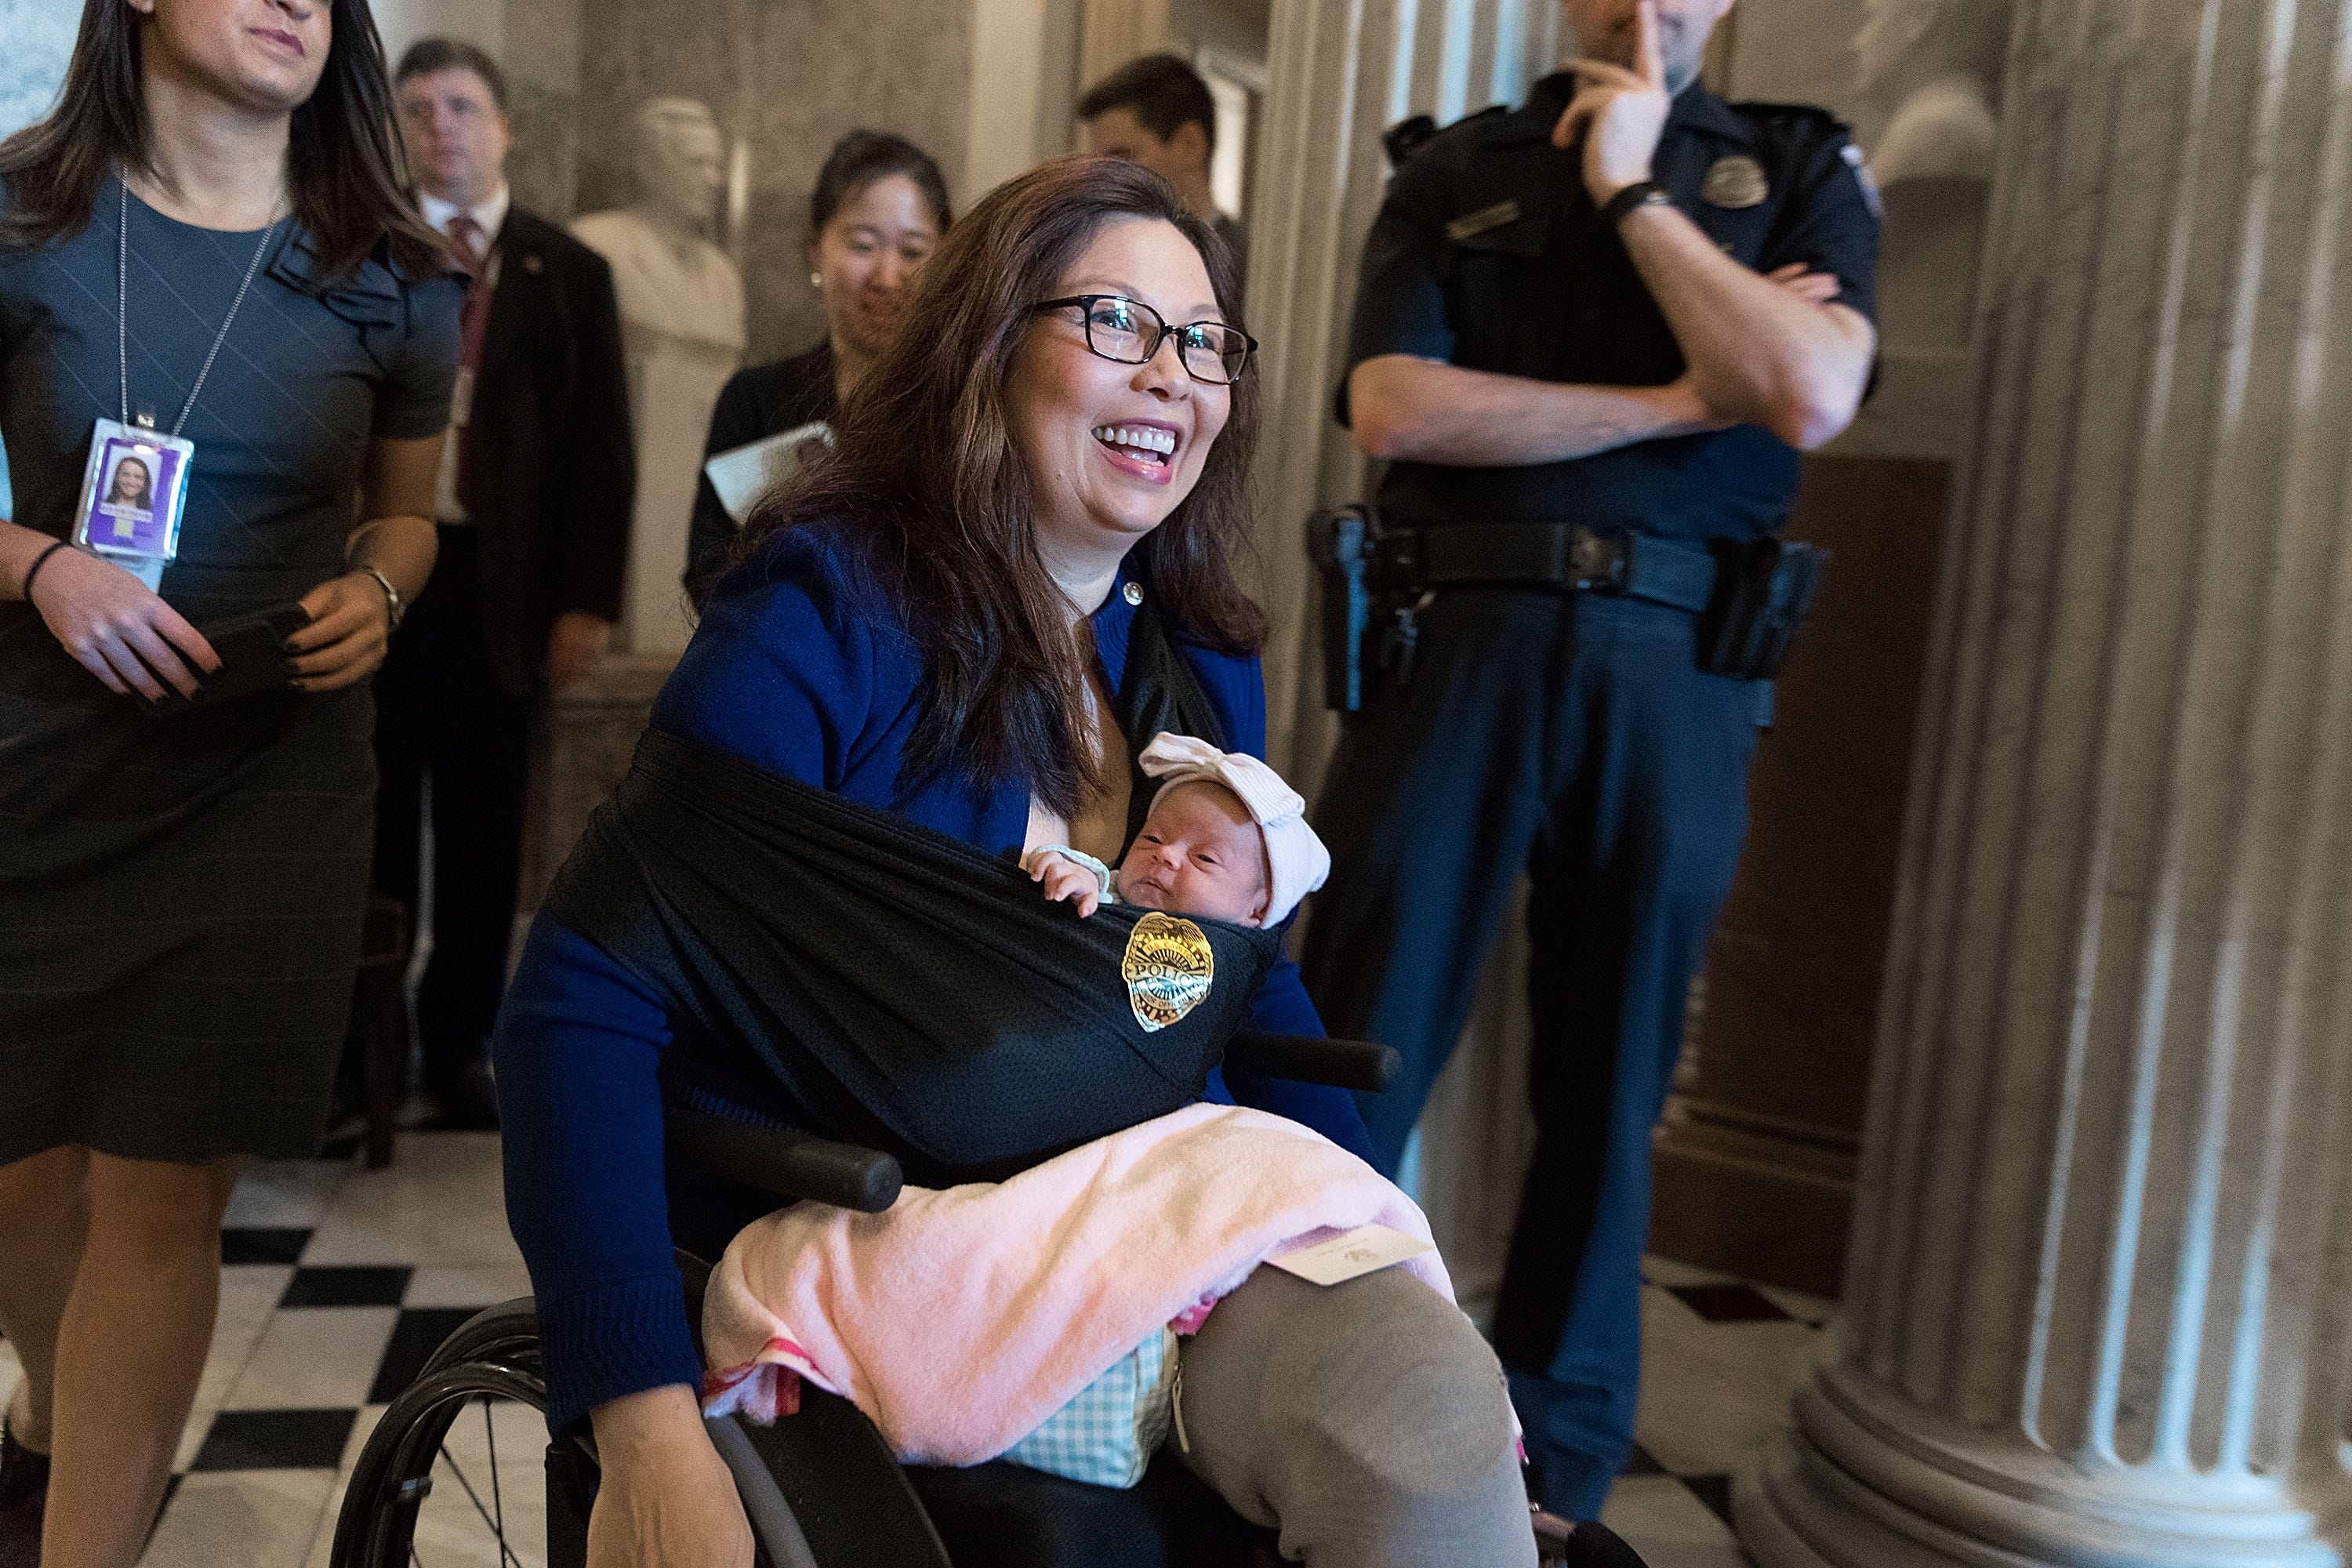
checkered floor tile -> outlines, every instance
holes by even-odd
[[[391,1169],[370,1173],[337,1160],[257,1166],[240,1185],[226,1217],[221,1317],[146,1568],[324,1568],[345,1478],[386,1404],[411,1383],[436,1345],[479,1309],[528,1292],[527,1279],[505,1227],[495,1135],[430,1131],[405,1135]],[[1809,1365],[1831,1302],[1652,1258],[1644,1303],[1645,1368],[1636,1449],[1602,1516],[1656,1568],[1745,1568],[1728,1523],[1730,1473],[1786,1421],[1790,1394]],[[529,1413],[503,1406],[494,1415],[469,1411],[449,1436],[448,1453],[470,1479],[437,1486],[419,1537],[420,1561],[499,1565],[468,1510],[504,1509],[510,1538],[535,1531],[526,1500],[478,1489],[496,1445],[527,1455],[545,1441]],[[15,1356],[0,1341],[0,1403],[16,1381]]]

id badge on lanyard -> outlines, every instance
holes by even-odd
[[[177,556],[189,475],[195,451],[193,442],[147,427],[100,418],[95,422],[72,541],[84,549],[113,560],[154,587],[165,564]]]
[[[118,174],[118,360],[121,418],[95,420],[72,541],[77,546],[111,560],[136,576],[152,591],[159,591],[164,567],[177,556],[194,444],[180,436],[279,226],[277,218],[263,231],[244,275],[170,433],[161,431],[148,414],[131,423],[128,348],[129,193]]]

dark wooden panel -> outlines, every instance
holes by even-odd
[[[1658,1138],[1659,1184],[1653,1248],[1668,1256],[1826,1294],[1836,1289],[1859,1139],[1949,467],[1941,461],[1811,457],[1790,535],[1826,546],[1834,556],[1822,601],[1781,675],[1775,727],[1763,740],[1751,778],[1751,828],[1741,868],[1715,942],[1667,1121]]]

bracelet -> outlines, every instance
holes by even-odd
[[[1604,226],[1612,230],[1621,226],[1624,218],[1636,208],[1651,205],[1673,205],[1673,196],[1664,187],[1654,180],[1645,180],[1625,186],[1613,195],[1599,211]]]
[[[30,602],[34,581],[49,560],[59,552],[71,548],[68,541],[56,541],[38,554],[26,573],[20,586],[20,597],[26,602]]]
[[[355,563],[349,568],[350,572],[363,574],[373,579],[387,599],[388,630],[397,630],[404,615],[404,596],[392,582],[376,567],[364,563]]]

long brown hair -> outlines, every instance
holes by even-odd
[[[859,382],[836,421],[836,448],[800,482],[762,500],[747,521],[739,559],[782,529],[828,524],[857,538],[926,660],[925,706],[910,739],[905,765],[914,778],[957,768],[983,782],[1024,784],[1066,816],[1100,785],[1085,717],[1085,669],[1063,595],[1044,567],[1034,531],[1036,483],[1010,437],[1004,395],[1014,353],[1052,289],[1107,220],[1133,216],[1170,222],[1199,250],[1226,320],[1240,324],[1233,261],[1225,246],[1159,175],[1119,159],[1073,157],[1052,161],[1001,185],[956,225],[922,272],[893,345]],[[1167,625],[1192,642],[1229,654],[1254,653],[1265,639],[1265,620],[1236,583],[1233,561],[1248,539],[1247,471],[1257,432],[1260,399],[1254,374],[1233,383],[1230,414],[1192,492],[1135,550],[1135,563]]]
[[[329,0],[331,40],[325,68],[313,95],[292,112],[288,174],[294,211],[316,255],[310,280],[320,288],[346,279],[383,242],[396,269],[415,279],[449,265],[446,247],[412,207],[404,193],[404,167],[394,134],[383,47],[366,0]],[[79,234],[87,225],[107,177],[117,171],[152,171],[152,142],[142,79],[142,18],[121,0],[87,0],[57,109],[47,119],[0,142],[0,183],[7,186],[6,210],[0,214],[0,247],[29,249]]]

